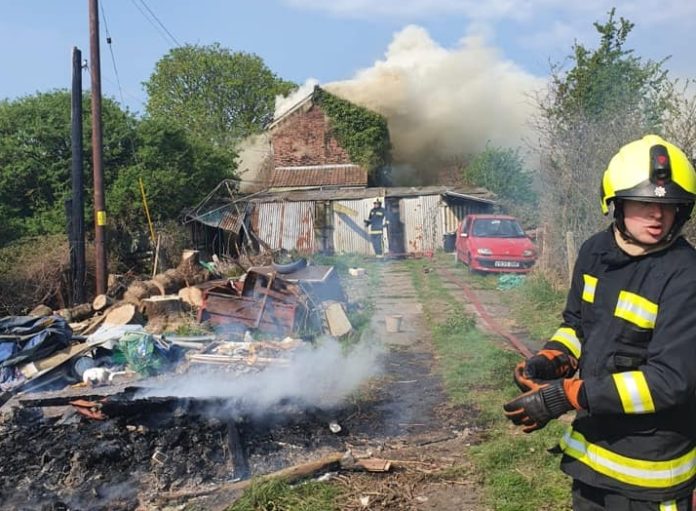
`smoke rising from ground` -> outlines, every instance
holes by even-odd
[[[325,89],[343,98],[381,113],[388,119],[395,163],[409,164],[424,168],[428,162],[448,160],[457,156],[468,155],[481,151],[489,142],[494,146],[519,147],[529,128],[528,123],[535,110],[532,94],[546,83],[504,59],[495,48],[486,45],[481,37],[472,36],[462,39],[456,49],[445,49],[432,40],[425,29],[411,24],[396,34],[387,51],[384,59],[376,62],[371,68],[361,70],[353,79],[323,85]]]
[[[230,400],[230,414],[244,412],[253,415],[263,415],[273,411],[273,407],[286,400],[296,404],[327,409],[338,405],[368,379],[380,373],[379,357],[384,348],[374,343],[361,342],[346,353],[338,341],[329,338],[315,346],[308,343],[295,351],[288,366],[271,366],[260,372],[249,373],[239,376],[214,372],[204,374],[186,373],[166,382],[163,386],[143,391],[136,398],[153,397],[170,397]]]

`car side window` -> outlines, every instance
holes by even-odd
[[[470,224],[470,219],[467,217],[466,217],[463,222],[461,231],[460,235],[461,233],[463,235],[468,233]]]

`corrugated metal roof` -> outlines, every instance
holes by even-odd
[[[201,214],[191,217],[191,219],[202,223],[211,227],[219,228],[228,231],[238,233],[241,227],[245,214],[246,207],[238,207],[235,203],[230,203],[216,208]]]
[[[367,186],[367,171],[358,165],[350,164],[338,164],[336,165],[298,166],[294,167],[277,167],[273,169],[271,179],[270,188],[305,187],[330,186]]]
[[[252,202],[274,202],[289,201],[348,200],[371,199],[378,197],[412,197],[426,195],[439,195],[446,194],[456,199],[469,200],[489,204],[495,203],[495,195],[483,188],[460,189],[454,190],[450,187],[444,186],[426,186],[422,187],[389,187],[322,189],[285,191],[272,191],[259,193],[247,199],[243,197],[239,200],[248,200]]]

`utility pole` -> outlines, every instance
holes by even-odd
[[[98,8],[98,0],[88,0],[89,8],[91,79],[92,117],[92,145],[94,189],[95,237],[96,267],[96,294],[105,294],[107,289],[106,227],[107,223],[103,176],[101,105],[101,83],[99,33]]]
[[[80,50],[74,46],[72,56],[71,124],[72,179],[72,195],[70,217],[70,254],[73,294],[73,305],[84,303],[86,299],[85,294],[85,244],[84,221],[83,164],[83,152],[82,135],[83,131],[82,114],[82,55]]]

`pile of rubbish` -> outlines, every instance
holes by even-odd
[[[97,296],[92,303],[56,311],[40,306],[28,315],[0,318],[0,411],[8,401],[17,404],[15,397],[29,393],[83,387],[75,395],[85,394],[84,389],[130,383],[168,373],[180,373],[195,365],[213,366],[238,373],[246,373],[273,365],[286,365],[291,352],[319,335],[340,338],[353,331],[345,311],[347,303],[339,278],[332,266],[309,266],[304,259],[294,265],[251,267],[240,277],[211,279],[215,274],[208,263],[200,263],[196,251],[186,251],[178,267],[143,281],[134,281],[110,294]],[[92,418],[101,418],[99,413],[85,413]]]

